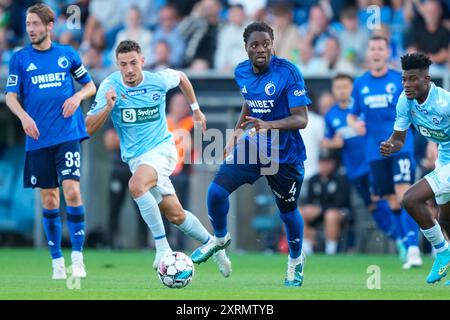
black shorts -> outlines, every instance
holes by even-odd
[[[304,176],[304,168],[303,164],[279,164],[277,172],[272,175],[264,175],[266,178],[274,196],[278,207],[282,213],[291,212],[297,208],[298,200]],[[260,164],[237,164],[224,162],[221,166],[215,177],[214,182],[222,187],[231,193],[243,184],[252,184],[261,177],[263,176],[262,171],[263,166]]]
[[[34,150],[26,152],[25,160],[24,179],[24,188],[33,188],[37,187],[45,189],[54,188],[61,186],[62,181],[67,179],[79,181],[81,174],[81,157],[80,150],[81,148],[79,140],[67,142],[41,149]]]
[[[400,153],[381,160],[373,161],[369,163],[371,188],[374,195],[383,196],[395,194],[395,184],[404,184],[404,183],[412,185],[414,183],[415,173],[415,161],[409,153]]]

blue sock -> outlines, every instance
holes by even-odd
[[[227,233],[227,215],[229,208],[229,195],[228,191],[223,188],[219,185],[213,182],[209,186],[207,197],[208,215],[211,222],[213,226],[215,235],[218,237],[224,237]]]
[[[397,210],[392,210],[393,215],[392,215],[396,230],[397,230],[398,238],[401,239],[406,249],[409,247],[409,244],[402,220],[402,210],[400,209],[395,209]]]
[[[289,256],[294,259],[299,257],[301,253],[302,248],[303,236],[303,228],[304,226],[303,219],[298,209],[294,209],[296,210],[289,212],[279,214],[285,226],[287,240],[290,252]]]
[[[67,212],[67,219],[70,236],[72,247],[72,251],[82,251],[85,238],[85,234],[84,211],[84,206],[83,205],[76,207],[66,206]]]
[[[376,206],[373,211],[371,211],[373,217],[377,224],[378,228],[384,232],[388,236],[395,241],[398,237],[392,218],[392,212],[386,200],[381,200],[376,203]]]
[[[51,210],[43,208],[43,225],[51,255],[53,259],[61,258],[62,256],[61,246],[62,228],[61,218],[59,214],[60,209],[55,209]]]
[[[419,227],[415,221],[408,213],[405,209],[402,209],[402,215],[401,215],[403,226],[405,230],[407,238],[408,244],[408,246],[418,246],[419,244]]]

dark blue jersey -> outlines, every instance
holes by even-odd
[[[258,118],[267,121],[279,120],[291,116],[290,108],[301,107],[305,107],[311,103],[301,74],[297,67],[287,60],[272,56],[267,70],[261,73],[254,73],[251,61],[247,60],[239,64],[235,70],[235,80],[241,91],[252,117]],[[306,158],[305,148],[299,130],[280,130],[277,144],[273,143],[275,139],[269,140],[267,148],[278,149],[278,159],[271,158],[272,161],[289,164],[297,164],[303,162]],[[247,139],[252,140],[247,135]]]
[[[361,150],[365,150],[366,140],[365,136],[359,136],[354,129],[347,125],[347,116],[350,112],[350,108],[342,108],[335,104],[325,115],[325,124],[326,126],[325,137],[331,140],[336,134],[340,134],[344,142],[344,144],[341,153],[342,160],[346,170],[347,176],[350,180],[356,179],[368,173],[369,167],[366,158],[366,154]]]
[[[35,122],[40,133],[38,141],[27,136],[26,145],[26,150],[29,151],[48,147],[68,141],[84,139],[88,137],[85,127],[82,111],[78,108],[70,118],[64,118],[62,113],[64,101],[72,96],[76,91],[72,77],[81,84],[85,84],[91,81],[91,77],[85,69],[77,52],[70,46],[53,43],[48,50],[39,51],[35,49],[30,45],[18,51],[12,56],[9,67],[9,75],[5,92],[12,92],[17,93],[25,110]]]
[[[355,80],[352,96],[354,101],[353,107],[351,113],[357,116],[364,115],[367,133],[367,155],[368,161],[380,160],[384,158],[379,151],[380,143],[388,139],[392,133],[396,116],[396,105],[399,97],[402,91],[402,82],[401,73],[397,71],[389,69],[387,73],[380,77],[375,77],[369,72],[367,72]],[[407,138],[404,146],[401,152],[407,152],[413,154],[413,136],[411,132],[408,132]]]

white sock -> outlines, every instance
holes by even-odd
[[[328,255],[332,255],[336,254],[338,245],[338,242],[333,240],[326,240],[325,249],[325,253]]]
[[[439,224],[435,220],[435,225],[431,228],[425,230],[421,229],[421,231],[424,235],[427,240],[431,243],[436,252],[437,253],[444,252],[442,251],[448,250],[448,243],[445,239]]]
[[[291,265],[296,265],[300,263],[301,263],[302,257],[302,255],[300,255],[300,256],[296,258],[290,258],[292,257],[288,256],[288,264]]]
[[[216,243],[218,243],[222,245],[225,243],[226,243],[228,236],[229,238],[229,233],[228,233],[223,237],[217,237],[216,235],[215,239]]]
[[[306,255],[310,255],[314,253],[313,245],[311,240],[305,238],[303,241],[302,249],[305,253]]]
[[[160,211],[157,203],[155,199],[150,193],[151,192],[146,192],[141,196],[133,200],[137,203],[142,217],[147,224],[154,238],[156,250],[165,249],[170,247],[167,241],[165,230]]]
[[[186,217],[183,223],[179,225],[174,225],[185,234],[196,240],[200,241],[203,244],[207,242],[211,236],[203,225],[196,216],[189,211],[188,210],[184,210]]]

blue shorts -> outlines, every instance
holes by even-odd
[[[367,207],[372,203],[370,191],[370,187],[369,174],[366,174],[362,176],[355,179],[349,180],[349,182],[356,190],[366,206]]]
[[[400,153],[385,159],[369,162],[371,186],[373,194],[379,196],[383,196],[395,194],[395,190],[394,186],[397,184],[413,184],[415,175],[415,163],[412,157],[409,153]]]
[[[25,160],[24,179],[24,188],[33,188],[37,187],[45,189],[56,188],[60,186],[63,180],[80,180],[81,172],[80,140],[76,140],[63,143],[49,147],[26,152]]]
[[[281,213],[291,212],[297,208],[298,200],[304,176],[304,168],[303,164],[296,165],[292,164],[279,164],[278,171],[272,175],[265,175],[269,185],[274,195],[278,207]],[[252,184],[262,176],[261,170],[264,166],[260,164],[237,164],[224,162],[221,166],[215,177],[214,182],[222,187],[231,194],[235,190],[242,185],[247,183]]]

